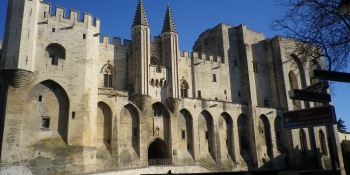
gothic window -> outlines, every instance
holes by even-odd
[[[113,68],[111,66],[107,66],[104,71],[103,76],[104,74],[104,87],[109,87],[109,88],[113,87]]]
[[[326,155],[326,147],[325,136],[322,130],[320,130],[319,133],[319,137],[320,147],[320,151],[322,155]]]
[[[54,65],[58,65],[59,58],[60,59],[65,59],[65,56],[66,52],[64,47],[58,44],[54,43],[51,44],[46,47],[46,51],[45,56],[51,58],[51,64]]]
[[[300,145],[301,155],[306,155],[306,145],[307,147],[306,142],[306,136],[304,131],[302,130],[304,129],[300,129],[299,136],[300,141]]]
[[[180,86],[181,92],[181,96],[182,98],[187,97],[188,97],[188,92],[189,86],[187,82],[185,81],[187,80],[182,80]]]
[[[297,78],[294,72],[292,71],[290,71],[288,75],[289,77],[290,88],[291,90],[295,89],[299,89],[298,84]],[[299,108],[301,108],[301,101],[299,100],[294,100],[293,98],[293,102],[292,100],[293,105]]]
[[[158,72],[162,71],[160,69],[160,66],[158,60],[154,57],[152,57],[151,60],[151,65],[157,66],[156,67],[156,71]]]

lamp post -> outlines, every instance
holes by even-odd
[[[339,3],[338,10],[339,8],[339,11],[345,15],[350,15],[350,0],[341,0]]]

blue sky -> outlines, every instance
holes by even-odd
[[[191,51],[194,42],[202,32],[209,28],[213,27],[220,23],[226,23],[236,26],[242,24],[246,24],[249,29],[255,30],[264,33],[268,39],[279,34],[270,30],[268,24],[274,17],[278,17],[284,11],[283,7],[277,6],[277,2],[273,0],[260,1],[254,0],[187,0],[143,0],[148,21],[150,26],[152,38],[159,35],[161,31],[167,4],[170,4],[179,36],[179,44],[180,50],[184,50]],[[55,11],[55,6],[66,7],[67,18],[70,9],[81,11],[81,17],[85,11],[101,20],[101,35],[107,35],[113,37],[118,37],[122,39],[131,39],[131,27],[138,0],[102,0],[98,1],[94,0],[44,0],[52,4],[51,14]],[[350,115],[346,112],[350,104],[350,94],[347,93],[350,91],[350,83],[343,83],[341,84],[336,84],[336,89],[335,96],[332,97],[338,118],[343,118],[350,132]],[[3,38],[7,3],[7,0],[0,0],[0,38]]]

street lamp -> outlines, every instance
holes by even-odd
[[[338,7],[339,11],[345,15],[349,15],[350,13],[350,0],[341,0]]]

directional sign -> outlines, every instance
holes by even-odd
[[[311,70],[310,73],[310,78],[314,78],[324,80],[329,80],[343,82],[350,82],[350,73],[338,72],[333,71],[319,70]]]
[[[307,87],[301,90],[305,91],[314,92],[320,90],[326,89],[330,87],[329,86],[328,81],[320,81]]]
[[[299,128],[315,126],[321,126],[334,124],[336,123],[336,119],[334,109],[335,108],[331,105],[328,106],[318,107],[307,109],[297,110],[285,112],[283,114],[283,118],[284,128],[287,129]]]
[[[331,100],[331,96],[329,94],[321,93],[311,92],[302,90],[294,89],[289,91],[289,97],[290,99],[303,100],[307,101],[322,102],[330,102]]]

